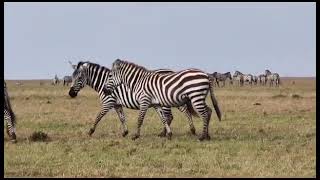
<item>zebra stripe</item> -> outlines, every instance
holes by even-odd
[[[100,65],[86,61],[88,62],[79,62],[75,70],[72,75],[73,80],[71,86],[69,93],[70,96],[73,97],[77,96],[77,94],[86,84],[98,92],[101,103],[102,104],[101,109],[96,119],[92,128],[90,128],[89,135],[93,134],[99,122],[104,115],[110,110],[114,108],[116,111],[122,124],[123,131],[122,135],[125,136],[128,134],[125,117],[122,107],[138,110],[140,106],[137,100],[137,95],[123,84],[117,87],[115,91],[109,97],[104,93],[103,88],[109,77],[110,69]],[[161,119],[164,119],[166,114],[168,117],[168,124],[170,125],[173,117],[172,115],[171,108],[166,107],[158,108],[160,107],[155,107],[156,110]],[[189,109],[183,106],[177,108],[186,114],[189,121],[190,131],[195,135],[195,128],[191,116],[192,112],[189,112]],[[169,73],[173,71],[169,70],[157,70],[154,72],[161,73]],[[166,128],[158,135],[162,136],[166,136]]]
[[[11,141],[15,143],[16,141],[17,143],[16,136],[16,127],[15,129],[16,122],[16,118],[14,113],[11,107],[10,98],[8,94],[7,89],[6,83],[4,80],[4,120],[6,123],[6,129],[7,133],[10,138]]]
[[[219,119],[221,121],[221,114],[217,102],[213,93],[212,80],[208,74],[198,69],[188,69],[167,74],[161,74],[150,71],[143,67],[129,62],[118,59],[113,63],[112,70],[110,74],[110,79],[107,83],[104,90],[108,94],[112,93],[118,85],[124,84],[135,93],[138,95],[137,99],[140,105],[140,115],[139,113],[137,132],[132,138],[133,139],[139,138],[141,126],[143,122],[145,114],[150,106],[155,106],[176,107],[189,102],[197,113],[202,118],[204,123],[202,135],[199,138],[199,140],[210,139],[208,132],[208,126],[212,110],[206,104],[205,99],[209,90],[211,95],[211,99]],[[165,124],[169,137],[172,133],[170,127]]]

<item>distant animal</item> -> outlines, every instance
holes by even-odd
[[[237,81],[239,86],[243,86],[244,82],[244,79],[243,74],[238,71],[235,71],[234,75],[233,76],[233,80]]]
[[[136,132],[132,139],[134,140],[140,137],[141,127],[146,113],[149,108],[153,106],[177,107],[188,102],[202,119],[203,121],[203,130],[202,134],[199,138],[200,141],[205,140],[209,140],[210,138],[208,131],[208,127],[212,112],[211,108],[206,103],[206,98],[210,91],[210,93],[212,102],[218,117],[221,121],[221,113],[216,99],[214,95],[210,76],[206,73],[197,69],[187,69],[177,72],[166,74],[157,73],[149,70],[143,67],[130,62],[118,59],[113,62],[111,73],[111,76],[107,82],[104,90],[107,95],[111,94],[119,85],[124,84],[137,95],[137,99],[139,103],[139,107],[140,111],[138,119],[138,127]],[[172,135],[170,127],[165,124],[169,137]]]
[[[6,129],[7,133],[10,138],[11,141],[15,143],[16,141],[17,143],[16,136],[16,118],[11,106],[10,99],[9,95],[8,95],[6,82],[4,80],[4,119],[6,123]]]
[[[16,82],[16,85],[19,86],[23,86],[23,83],[21,82]]]
[[[253,82],[253,75],[249,74],[244,74],[238,71],[236,71],[234,75],[234,76],[238,77],[238,76],[242,77],[241,76],[243,77],[242,85],[246,82],[248,82],[251,86]]]
[[[64,76],[63,79],[63,86],[67,85],[68,86],[71,82],[72,84],[72,76]]]
[[[270,87],[273,86],[274,82],[275,84],[275,86],[279,87],[280,83],[280,77],[278,73],[271,73],[271,70],[270,72],[267,68],[267,70],[265,70],[265,73],[267,81],[269,81],[269,85]]]
[[[257,76],[253,76],[253,81],[254,85],[257,85],[258,81],[258,77]]]
[[[110,69],[100,65],[88,61],[84,62],[79,62],[75,70],[72,75],[73,81],[68,94],[72,97],[76,97],[78,92],[85,86],[87,85],[94,89],[95,91],[99,93],[100,102],[102,103],[101,109],[96,119],[92,128],[90,128],[89,135],[91,136],[94,132],[99,122],[102,118],[110,110],[114,108],[116,111],[122,124],[123,130],[122,136],[126,136],[128,133],[125,116],[122,107],[138,110],[139,108],[139,103],[135,94],[123,84],[117,87],[115,91],[111,95],[107,96],[103,90],[104,85],[107,81],[110,73]],[[155,108],[161,119],[164,119],[164,115],[168,115],[168,124],[170,125],[173,118],[172,113],[170,107],[165,107],[159,108]],[[192,134],[195,134],[195,128],[192,120],[191,113],[186,105],[183,105],[177,108],[186,115],[189,121],[190,130]],[[171,73],[174,71],[159,69],[161,70],[156,70],[153,72],[162,73]],[[158,135],[161,136],[166,136],[166,128]]]
[[[233,83],[231,73],[229,72],[224,73],[220,73],[214,72],[213,75],[215,77],[217,85],[219,86],[217,87],[220,87],[219,82],[222,81],[223,83],[223,87],[225,86],[225,82],[228,78],[230,80],[230,84],[231,84]]]
[[[57,85],[61,82],[60,81],[57,75],[56,74],[52,81],[52,85]]]
[[[264,86],[266,84],[267,78],[266,80],[266,75],[264,74],[260,74],[258,77],[259,84]]]

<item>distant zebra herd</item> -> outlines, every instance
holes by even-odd
[[[239,71],[235,71],[235,72],[232,77],[230,72],[224,73],[219,73],[215,72],[211,75],[213,76],[215,80],[215,84],[219,87],[220,87],[219,83],[222,82],[223,82],[223,88],[225,85],[225,81],[229,79],[230,84],[234,84],[234,81],[236,81],[239,86],[242,86],[246,83],[244,82],[248,82],[249,85],[257,85],[259,82],[259,84],[265,86],[269,81],[269,85],[270,87],[274,85],[274,86],[279,87],[280,83],[280,77],[278,73],[272,73],[268,70],[265,70],[265,74],[261,74],[257,76],[255,76],[251,74],[244,74]]]
[[[222,114],[219,107],[218,102],[214,94],[214,85],[225,87],[225,80],[229,80],[231,85],[238,81],[238,86],[243,86],[246,81],[252,86],[258,84],[266,85],[268,81],[271,87],[274,83],[277,88],[280,84],[280,78],[278,73],[272,73],[268,70],[265,70],[265,74],[254,76],[236,71],[232,76],[230,72],[220,73],[215,72],[211,74],[198,69],[193,68],[176,71],[165,69],[150,70],[142,66],[124,60],[116,59],[112,65],[112,69],[87,61],[81,61],[76,65],[71,65],[74,70],[71,76],[65,76],[63,79],[63,84],[69,85],[70,82],[69,96],[75,98],[80,90],[87,85],[93,89],[98,93],[101,103],[101,109],[88,133],[90,136],[94,133],[97,126],[100,121],[111,109],[115,110],[122,125],[122,136],[125,137],[128,133],[123,107],[131,109],[140,110],[137,120],[137,129],[132,138],[134,140],[140,137],[140,133],[142,124],[147,111],[151,107],[155,109],[160,118],[163,128],[159,136],[171,139],[172,135],[172,131],[170,127],[173,117],[171,108],[176,107],[187,117],[189,127],[192,134],[196,136],[196,130],[191,116],[200,117],[203,122],[203,127],[202,134],[197,138],[201,141],[210,139],[208,126],[211,118],[212,110],[205,101],[208,94],[210,94],[210,98],[219,121],[221,121]],[[4,119],[7,125],[7,133],[12,141],[16,143],[16,135],[15,126],[16,122],[7,91],[6,83],[4,83]],[[52,84],[56,85],[60,82],[59,78],[55,75]]]

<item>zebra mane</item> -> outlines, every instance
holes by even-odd
[[[113,64],[112,67],[116,67],[114,68],[120,67],[118,66],[124,64],[126,65],[133,66],[133,67],[147,71],[151,71],[149,70],[148,69],[144,67],[128,61],[117,59],[116,59]]]
[[[106,67],[99,64],[88,61],[80,61],[77,66],[76,70],[80,68],[83,64],[87,63],[91,66],[98,67],[102,67],[110,71],[110,69]]]

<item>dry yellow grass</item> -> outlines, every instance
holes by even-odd
[[[135,133],[138,111],[124,109],[129,130],[129,137],[121,137],[121,127],[119,119],[114,111],[110,112],[103,118],[92,137],[86,135],[100,109],[99,100],[95,91],[87,87],[80,92],[77,98],[71,99],[68,95],[68,87],[59,86],[53,87],[47,81],[45,85],[40,86],[38,81],[25,81],[23,86],[17,86],[14,81],[7,81],[8,89],[14,111],[17,117],[17,130],[18,144],[11,144],[6,134],[4,145],[4,167],[5,177],[28,177],[32,176],[41,177],[315,177],[316,170],[316,94],[315,78],[284,79],[281,88],[257,87],[235,87],[215,88],[216,95],[223,114],[222,122],[218,122],[215,112],[212,116],[209,130],[212,140],[198,143],[197,137],[190,135],[186,117],[174,108],[174,119],[172,124],[173,136],[171,141],[156,136],[163,129],[159,119],[153,108],[148,111],[142,128],[141,138],[135,141],[131,141],[130,134]],[[41,131],[47,133],[50,138],[49,142],[34,142],[27,138],[35,131]],[[198,118],[193,118],[198,134],[202,131],[202,121]],[[293,98],[295,94],[301,98]],[[208,105],[212,107],[211,103],[208,99]]]

